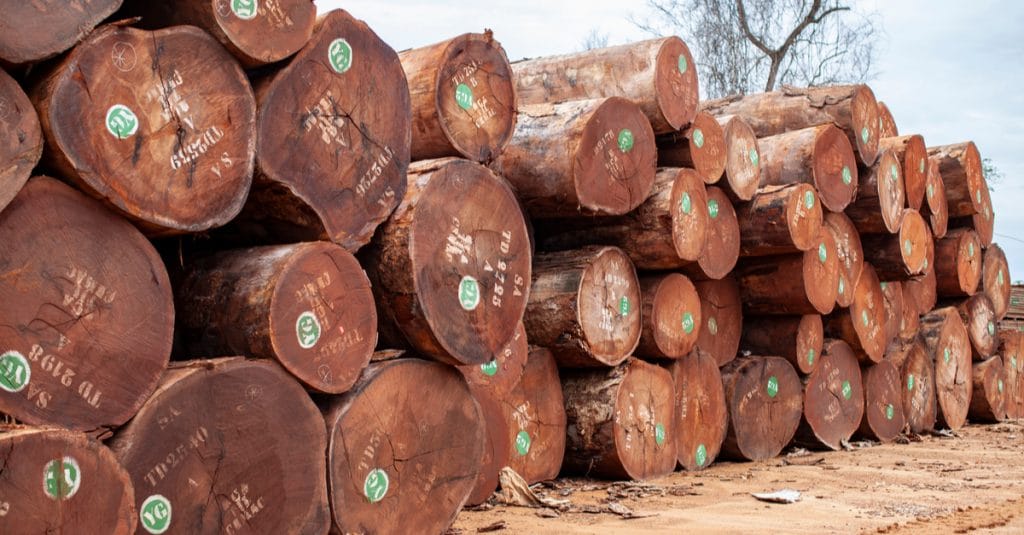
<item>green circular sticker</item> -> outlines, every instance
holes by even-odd
[[[904,249],[907,255],[911,254],[913,250],[913,246],[911,241],[907,238],[904,242]]]
[[[927,188],[929,198],[933,198],[935,193],[935,189],[934,184],[929,184]]]
[[[708,201],[708,210],[711,218],[716,219],[719,214],[719,204],[717,200],[712,199]]]
[[[867,127],[863,127],[861,133],[861,138],[863,143],[867,143],[869,141],[870,137],[870,133],[868,128]]]
[[[663,445],[666,439],[665,429],[663,425],[659,423],[655,427],[655,440],[657,445],[659,446]]]
[[[768,379],[767,386],[767,393],[771,398],[775,398],[778,394],[779,389],[779,385],[777,377],[773,375]]]
[[[925,171],[925,159],[921,158],[919,162],[919,173],[924,173]]]
[[[1004,391],[1004,382],[1001,378],[997,383],[998,391],[1001,395]]]
[[[45,465],[43,474],[44,492],[50,498],[57,501],[69,499],[77,493],[81,485],[81,471],[78,463],[74,458],[66,456],[61,459],[52,460]]]
[[[697,148],[702,148],[704,144],[704,135],[701,129],[695,128],[693,132],[692,137],[693,141]]]
[[[310,349],[316,345],[321,335],[322,329],[321,325],[314,313],[310,311],[306,311],[299,316],[296,322],[296,331],[298,343],[302,349]]]
[[[680,207],[683,213],[687,215],[691,214],[692,206],[692,200],[690,195],[688,192],[684,192],[681,198],[680,203]]]
[[[333,40],[329,46],[328,53],[329,62],[333,70],[340,74],[347,72],[351,67],[353,60],[353,51],[346,39],[340,38]]]
[[[709,332],[713,335],[717,335],[718,331],[718,327],[717,320],[713,317],[709,319],[707,324]]]
[[[883,291],[883,292],[887,289],[888,285],[888,283],[886,282],[881,282],[880,284]]]
[[[839,295],[840,294],[845,295],[845,278],[841,276],[839,279],[838,288]]]
[[[14,351],[8,351],[0,355],[0,389],[12,393],[16,393],[22,390],[29,384],[31,376],[31,368],[27,360],[20,352]]]
[[[526,456],[529,452],[531,445],[531,438],[528,432],[523,430],[516,435],[515,442],[515,446],[517,453],[521,456]]]
[[[861,317],[863,325],[866,327],[869,326],[870,322],[869,317],[866,310],[862,312]]]
[[[890,180],[892,181],[896,181],[898,177],[898,169],[896,164],[891,164],[890,171]]]
[[[885,413],[887,420],[893,420],[895,413],[895,409],[893,404],[888,404],[886,407],[886,411]]]
[[[619,311],[621,316],[628,316],[630,309],[630,300],[625,296],[621,296],[619,303]]]
[[[170,501],[162,495],[155,494],[146,498],[143,502],[139,510],[139,521],[142,527],[149,533],[155,535],[159,535],[167,531],[170,526],[172,517],[172,509]]]
[[[812,348],[807,351],[809,352],[808,353],[807,358],[808,364],[813,365],[816,357],[816,351]]]
[[[462,83],[457,86],[455,92],[455,98],[456,102],[462,109],[467,110],[472,108],[474,101],[473,90],[466,84]]]
[[[231,0],[231,10],[239,19],[246,20],[252,20],[257,16],[258,8],[257,0]]]
[[[129,138],[137,132],[139,125],[139,120],[137,116],[131,109],[124,105],[120,104],[116,104],[109,108],[106,114],[105,122],[108,132],[116,138],[123,140]]]
[[[995,334],[995,326],[994,322],[990,321],[989,320],[987,327],[988,332],[990,336],[994,336]]]
[[[695,324],[693,316],[690,312],[685,312],[682,316],[681,324],[683,329],[686,334],[692,334],[695,328]]]
[[[976,199],[978,203],[981,203],[982,199],[981,193],[979,189],[976,193]]]
[[[686,73],[688,69],[688,62],[685,56],[681,54],[678,59],[678,70],[680,74]]]
[[[1017,369],[1017,358],[1016,356],[1012,356],[1011,359],[1011,368],[1016,369]]]
[[[929,262],[928,258],[926,258],[923,260],[922,267],[923,269],[927,271],[929,266]]]
[[[815,196],[813,191],[806,191],[804,197],[804,201],[805,207],[809,210],[813,208],[815,204]]]
[[[848,166],[844,166],[842,170],[842,180],[845,185],[850,185],[852,182],[852,172]]]
[[[986,206],[984,211],[985,213],[985,218],[988,220],[992,219],[991,218],[991,210],[989,206]]]
[[[749,157],[750,161],[753,166],[759,166],[759,155],[756,149],[752,148],[749,151]]]
[[[949,347],[948,347],[944,349],[944,362],[948,364],[951,358],[951,351]]]
[[[481,299],[479,285],[476,279],[467,275],[462,278],[459,285],[458,299],[462,308],[467,311],[473,311],[478,307]]]
[[[626,153],[630,152],[634,145],[635,140],[634,135],[629,129],[621,129],[618,135],[617,142],[620,152]]]
[[[975,254],[975,248],[973,242],[968,244],[968,251],[969,257],[973,258]]]
[[[997,274],[997,285],[1003,285],[1005,280],[1004,275],[1004,270],[1000,269]]]
[[[828,257],[828,253],[827,249],[826,244],[822,243],[819,246],[818,251],[819,259],[821,263],[826,263]]]
[[[695,455],[695,459],[697,467],[703,467],[707,461],[707,450],[705,444],[699,444],[696,450]]]
[[[368,499],[370,503],[376,503],[382,500],[387,494],[389,487],[389,477],[387,473],[380,469],[374,469],[368,473],[364,481],[364,496]]]
[[[480,366],[482,373],[489,377],[493,377],[497,374],[499,370],[499,366],[497,360],[493,360]]]
[[[915,383],[915,377],[913,374],[909,374],[907,380],[907,387],[908,391],[913,391]]]

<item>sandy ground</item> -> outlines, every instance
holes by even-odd
[[[571,500],[570,511],[562,512],[503,506],[463,511],[450,533],[471,534],[481,532],[537,534],[751,533],[878,533],[901,534],[954,533],[1024,533],[1024,424],[1007,423],[995,425],[972,425],[961,430],[955,437],[921,436],[906,444],[874,445],[856,442],[854,451],[799,453],[765,462],[753,463],[720,462],[700,473],[677,472],[671,476],[638,484],[611,483],[582,479],[562,479],[541,488],[543,495]],[[782,489],[795,489],[802,494],[799,502],[786,505],[762,503],[750,495]],[[640,518],[627,519],[609,509],[628,510]]]

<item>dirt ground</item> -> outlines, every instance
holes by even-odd
[[[852,451],[830,452],[792,452],[787,456],[759,463],[720,462],[700,473],[677,472],[671,476],[638,484],[611,483],[582,479],[562,479],[539,488],[544,496],[571,500],[568,512],[501,506],[464,511],[458,518],[451,533],[471,534],[480,532],[540,534],[753,533],[877,533],[900,534],[959,533],[1024,533],[1024,426],[1019,423],[968,426],[952,437],[935,436],[917,437],[905,444],[876,445],[856,442]],[[763,503],[750,495],[783,489],[795,489],[802,494],[799,502],[786,505]]]

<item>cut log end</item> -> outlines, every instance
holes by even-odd
[[[834,212],[842,212],[854,199],[858,186],[858,169],[855,155],[847,137],[837,128],[820,128],[814,143],[813,158],[811,164],[815,185],[826,208]]]
[[[728,277],[719,281],[703,281],[695,283],[701,302],[702,321],[698,338],[697,347],[710,354],[721,367],[736,357],[743,328],[743,306],[738,285],[734,278]]]
[[[557,477],[561,469],[566,447],[566,408],[556,361],[548,349],[533,347],[529,352],[527,363],[520,381],[504,400],[503,413],[507,426],[509,448],[504,456],[507,466],[511,467],[530,484],[551,480]]]
[[[39,163],[43,149],[43,137],[38,117],[31,103],[16,81],[7,74],[4,70],[0,68],[0,212],[6,207],[28,180],[34,167]],[[4,16],[12,16],[9,12]]]
[[[994,357],[974,364],[972,376],[973,384],[973,392],[968,415],[971,421],[993,423],[1005,420],[1007,413],[1007,388],[1006,381],[1007,375],[1003,368],[1002,359],[998,357]]]
[[[890,110],[884,102],[878,100],[877,105],[879,116],[879,137],[882,139],[899,136],[898,127]]]
[[[739,258],[740,248],[740,231],[735,209],[724,191],[716,187],[708,187],[707,192],[708,201],[706,206],[709,217],[707,239],[702,253],[698,259],[698,267],[701,275],[711,279],[719,280],[725,277],[734,269]]]
[[[724,131],[726,154],[725,173],[726,181],[722,186],[728,186],[728,190],[732,196],[741,201],[748,201],[752,199],[757,190],[760,180],[760,150],[756,135],[748,123],[738,116],[729,116],[717,118]]]
[[[982,292],[958,303],[958,309],[962,320],[967,330],[971,345],[974,360],[984,360],[993,355],[997,348],[997,322],[991,300]]]
[[[798,428],[802,413],[802,384],[791,364],[782,358],[774,357],[749,357],[735,360],[722,370],[726,402],[729,408],[729,431],[723,446],[723,452],[733,458],[755,461],[776,457],[792,439]]]
[[[768,186],[760,189],[750,202],[738,206],[737,213],[741,239],[740,254],[745,257],[784,254],[808,250],[817,245],[823,222],[823,211],[816,190],[810,184],[794,184],[786,186]]]
[[[982,278],[983,262],[983,254],[980,240],[975,232],[969,229],[956,229],[941,240],[935,240],[936,247],[935,258],[936,290],[941,297],[957,297],[974,295]]]
[[[864,412],[864,397],[860,366],[852,349],[842,341],[830,341],[815,370],[807,377],[803,393],[803,420],[818,443],[834,450],[840,450],[844,442],[850,439],[859,426]]]
[[[893,150],[898,157],[901,167],[907,206],[917,210],[921,210],[925,197],[927,184],[929,161],[927,149],[923,137],[919,135],[910,135],[906,136],[892,137],[883,136],[880,145],[880,150],[884,151]]]
[[[987,188],[983,171],[983,163],[976,145],[971,141],[961,143],[927,148],[930,158],[937,161],[945,186],[950,217],[963,217],[982,212],[984,208],[982,190]]]
[[[848,215],[861,233],[886,233],[895,234],[900,230],[904,215],[905,202],[904,177],[901,163],[894,150],[885,150],[877,160],[875,165],[865,171],[865,175],[860,178],[858,198],[847,210]]]
[[[879,153],[880,130],[881,120],[875,95],[867,85],[859,85],[855,90],[852,97],[851,109],[852,117],[851,124],[852,130],[851,134],[855,137],[858,160],[866,166],[873,165]]]
[[[686,357],[675,361],[670,368],[675,388],[675,440],[678,463],[688,471],[704,470],[716,460],[728,429],[728,409],[718,365],[714,358],[702,351],[696,350]]]
[[[928,354],[935,364],[935,381],[938,406],[938,424],[956,430],[963,426],[966,420],[972,393],[971,344],[967,330],[956,309],[951,307],[938,309],[922,317],[922,329],[921,336]]]
[[[659,177],[664,173],[676,175],[672,182],[671,200],[669,208],[671,216],[671,236],[678,258],[687,261],[697,261],[704,250],[711,223],[710,212],[701,208],[708,205],[709,200],[707,191],[697,172],[684,168],[674,169],[670,168],[659,171]]]
[[[697,113],[699,97],[699,89],[697,67],[687,46],[680,38],[674,36],[664,40],[657,55],[657,63],[655,75],[655,97],[663,119],[674,130],[679,130],[693,121]]]
[[[1010,307],[1011,297],[1010,272],[1005,254],[999,245],[993,244],[986,249],[984,256],[984,263],[982,269],[982,289],[992,302],[996,320],[1001,322],[1006,315]]]
[[[592,356],[599,361],[611,365],[620,362],[636,348],[642,329],[640,284],[632,264],[620,249],[606,248],[598,254],[585,270],[579,283],[578,312],[584,336]]]
[[[860,427],[860,433],[884,443],[892,442],[900,434],[906,423],[903,407],[903,380],[901,372],[891,362],[883,361],[867,367],[863,372],[864,393],[865,399],[864,414]]]
[[[864,255],[860,235],[853,223],[845,214],[841,213],[830,212],[825,215],[824,223],[827,230],[831,232],[836,242],[837,255],[840,261],[837,288],[837,304],[841,307],[849,307],[854,301],[856,284],[864,267]]]
[[[0,63],[19,65],[38,62],[57,55],[71,48],[92,31],[94,27],[121,7],[122,0],[95,0],[78,5],[73,9],[67,9],[66,3],[49,0],[41,2],[16,2],[4,6],[4,18],[12,23],[5,25],[3,35],[0,35]]]
[[[745,319],[740,348],[753,354],[769,354],[786,358],[803,376],[812,373],[820,362],[824,340],[823,323],[820,315],[812,314],[800,316],[771,316],[749,317]]]
[[[923,343],[915,340],[907,353],[902,366],[903,394],[903,402],[904,414],[910,431],[919,434],[932,430],[935,426],[937,415],[937,408],[935,374],[935,364],[927,352]]]
[[[725,171],[728,155],[725,135],[722,127],[715,118],[705,112],[699,112],[690,126],[684,131],[659,138],[658,163],[663,166],[694,168],[706,185],[717,184]]]
[[[248,68],[273,63],[290,57],[306,45],[312,35],[317,15],[316,8],[303,0],[280,0],[260,7],[256,2],[232,2],[229,9],[219,7],[213,8],[214,4],[207,8],[214,12],[215,28],[209,28],[215,36],[221,32],[228,49]]]
[[[836,306],[839,275],[839,260],[836,243],[831,233],[820,231],[816,246],[809,249],[803,253],[803,272],[804,290],[809,301],[820,314],[829,314]]]
[[[949,216],[946,191],[940,169],[939,161],[934,158],[929,158],[926,182],[926,191],[922,214],[927,214],[933,235],[937,240],[947,235]]]
[[[643,305],[641,316],[643,327],[640,344],[635,353],[643,357],[678,359],[688,355],[698,340],[702,319],[700,305],[700,298],[692,282],[686,276],[676,273],[661,276],[651,276],[642,278],[640,282]]]
[[[1006,411],[1008,419],[1019,419],[1024,417],[1024,354],[1022,354],[1022,344],[1024,344],[1024,333],[1016,330],[1004,330],[999,332],[1001,354],[1004,373],[1006,377],[1004,386],[1006,390]]]
[[[525,327],[520,323],[509,342],[497,353],[491,361],[485,363],[457,367],[474,390],[484,388],[493,392],[495,396],[500,398],[512,390],[520,381],[530,353]]]

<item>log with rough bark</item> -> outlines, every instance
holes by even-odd
[[[903,295],[902,283],[898,281],[890,281],[888,282],[881,282],[881,287],[883,294],[883,299],[885,314],[885,321],[884,336],[886,348],[888,347],[899,339],[901,331],[901,323],[904,317],[903,309],[905,305]]]
[[[236,61],[211,36],[193,26],[177,26],[151,32],[113,24],[97,30],[48,72],[31,91],[47,143],[46,163],[88,193],[137,223],[148,234],[158,236],[203,231],[230,222],[241,210],[252,182],[254,153],[256,146],[256,105],[250,84]]]
[[[1001,358],[997,356],[984,361],[975,363],[972,371],[973,391],[968,416],[972,422],[979,422],[993,423],[1002,421],[1006,419],[1006,375],[1004,371]]]
[[[781,356],[789,361],[801,375],[811,374],[819,364],[822,353],[824,338],[822,318],[816,314],[798,316],[761,316],[745,318],[740,346],[742,350],[757,354]]]
[[[912,278],[903,282],[908,291],[913,295],[912,301],[917,304],[917,310],[919,315],[924,315],[931,311],[936,307],[938,299],[937,294],[937,283],[934,269],[928,271],[926,274]]]
[[[517,109],[511,68],[504,50],[489,30],[482,34],[468,33],[428,46],[401,52],[399,56],[409,82],[413,111],[411,156],[413,160],[457,156],[480,162],[489,162],[501,152],[510,139],[515,128]]]
[[[981,212],[983,208],[981,190],[986,187],[981,156],[975,144],[969,141],[945,146],[927,147],[929,157],[937,161],[946,191],[948,211],[950,218],[968,216]]]
[[[956,309],[951,307],[937,309],[922,317],[920,338],[924,344],[925,351],[934,364],[935,387],[938,404],[937,424],[956,430],[963,426],[966,419],[972,393],[971,345],[967,330]]]
[[[505,465],[511,467],[530,484],[555,479],[560,472],[565,452],[567,431],[566,408],[556,360],[548,349],[531,346],[522,378],[502,401],[502,413],[506,423],[508,449],[504,455]]]
[[[893,150],[884,150],[873,166],[861,170],[856,200],[845,209],[846,214],[862,234],[895,234],[900,230],[904,214],[905,202],[904,180],[900,160]]]
[[[908,207],[920,210],[924,201],[927,183],[929,158],[923,137],[919,135],[909,135],[905,136],[891,137],[882,136],[879,147],[881,153],[888,151],[893,151],[901,167],[906,203]]]
[[[728,197],[722,189],[715,187],[707,187],[707,202],[706,206],[709,218],[705,245],[696,263],[685,266],[686,272],[695,278],[720,280],[730,274],[736,266],[739,258],[741,238],[736,212]]]
[[[937,294],[942,297],[968,297],[976,293],[982,274],[983,251],[977,235],[972,229],[953,229],[944,238],[935,240],[935,261],[934,268]]]
[[[899,322],[899,331],[898,338],[900,342],[909,342],[916,338],[920,328],[920,318],[921,314],[916,300],[916,296],[910,287],[909,289],[910,281],[904,281],[900,283],[902,295],[902,316]]]
[[[0,485],[1,512],[0,531],[7,533],[103,533],[119,535],[130,535],[136,531],[138,515],[134,505],[134,489],[130,477],[111,452],[98,441],[82,434],[55,428],[36,428],[0,425],[0,465],[3,469]]]
[[[855,351],[862,364],[872,364],[882,360],[886,346],[885,333],[886,316],[885,311],[884,296],[879,279],[872,265],[865,262],[860,278],[854,288],[854,300],[847,311],[841,311],[825,319],[825,336],[841,339],[849,344]]]
[[[796,437],[797,443],[837,450],[842,449],[842,444],[850,439],[860,424],[865,408],[860,365],[852,349],[842,340],[828,340],[816,369],[803,379],[803,413]]]
[[[153,29],[173,25],[193,25],[201,28],[217,39],[245,68],[252,68],[284,60],[299,51],[310,40],[316,20],[317,9],[309,0],[215,0],[178,0],[168,1],[128,0],[126,8],[118,15],[125,16],[142,16],[142,26]]]
[[[877,104],[879,117],[879,138],[883,140],[887,138],[899,136],[898,127],[890,110],[884,102],[878,100]]]
[[[854,289],[863,269],[864,263],[864,255],[859,232],[847,216],[843,213],[827,212],[824,217],[824,229],[831,232],[836,242],[837,255],[840,261],[836,303],[841,307],[849,307],[853,302],[855,295]]]
[[[12,1],[3,3],[3,19],[0,23],[0,64],[19,65],[38,62],[55,56],[73,47],[89,34],[95,26],[112,14],[121,6],[123,0],[83,0],[70,5],[66,1],[54,0],[37,0],[32,2]]]
[[[736,271],[740,287],[745,313],[757,315],[784,315],[829,314],[836,305],[839,270],[839,260],[833,235],[828,232],[819,232],[815,245],[802,253],[746,260]]]
[[[722,177],[727,164],[728,150],[724,129],[714,117],[702,112],[696,115],[689,127],[678,132],[666,134],[657,138],[658,152],[658,165],[664,167],[683,167],[695,169],[707,185],[717,184]]]
[[[697,112],[699,93],[697,67],[686,44],[678,37],[672,36],[618,46],[596,49],[568,55],[547,57],[521,61],[513,64],[518,97],[521,105],[618,96],[637,101],[656,133],[665,133],[679,130],[690,124]]]
[[[504,417],[502,401],[499,393],[488,385],[480,383],[476,384],[470,383],[470,390],[480,409],[481,421],[484,425],[485,431],[480,467],[474,486],[466,501],[465,506],[475,506],[483,503],[491,497],[499,485],[499,475],[502,468],[508,464],[506,457],[510,448],[510,441],[508,435],[508,424]],[[470,377],[463,371],[464,377]]]
[[[392,217],[381,227],[364,258],[377,297],[378,315],[382,320],[381,339],[392,347],[410,345],[426,356],[452,364],[483,364],[491,361],[512,336],[525,311],[531,277],[531,253],[526,224],[512,191],[506,182],[481,165],[457,158],[416,162],[409,168],[409,181],[404,198]],[[452,202],[453,191],[474,202]]]
[[[864,413],[858,430],[859,434],[884,443],[892,442],[900,433],[906,424],[903,406],[903,379],[901,371],[889,361],[882,361],[863,368]]]
[[[922,205],[921,215],[927,217],[934,237],[938,239],[945,237],[948,229],[949,215],[945,188],[938,160],[934,158],[929,158],[926,182],[926,192],[925,201]]]
[[[42,154],[44,142],[38,116],[30,101],[16,81],[0,68],[0,212],[5,208],[28,180],[33,169],[39,162]]]
[[[780,357],[743,357],[730,362],[721,371],[729,417],[729,429],[723,444],[722,454],[730,458],[756,461],[769,459],[778,455],[793,438],[799,426],[803,411],[802,383],[791,364]]]
[[[403,198],[410,155],[411,107],[407,81],[396,53],[364,23],[343,10],[333,10],[319,18],[311,39],[284,67],[256,83],[259,114],[256,174],[251,194],[235,229],[249,240],[263,243],[330,240],[353,252],[366,244]]]
[[[935,373],[935,364],[928,354],[924,345],[920,340],[914,340],[908,349],[901,366],[903,390],[903,406],[904,414],[908,427],[911,432],[919,434],[932,430],[935,426],[937,415],[937,407]]]
[[[990,193],[988,186],[984,184],[980,190],[980,203],[981,207],[977,213],[971,215],[959,217],[951,217],[948,222],[949,228],[956,228],[961,227],[974,229],[978,234],[983,247],[987,247],[991,245],[994,238],[994,215]]]
[[[991,300],[982,292],[964,300],[954,300],[944,303],[956,307],[967,330],[971,345],[972,360],[979,361],[985,360],[995,353],[998,341],[996,320]]]
[[[1024,417],[1024,334],[1016,330],[1000,330],[999,335],[999,353],[1003,360],[1003,367],[1005,375],[1006,397],[1006,408],[1007,418],[1013,420]]]
[[[524,321],[530,342],[551,349],[560,367],[616,366],[628,357],[638,345],[642,329],[642,314],[640,286],[634,267],[625,253],[615,247],[590,247],[585,249],[539,254],[535,259],[533,280]]]
[[[675,440],[678,464],[688,471],[697,471],[709,467],[718,456],[728,428],[728,410],[718,364],[712,356],[698,349],[687,356],[672,363],[669,367],[675,388]]]
[[[625,251],[638,268],[652,270],[676,269],[697,262],[706,245],[710,216],[707,209],[700,209],[709,203],[705,186],[695,171],[683,168],[663,168],[658,171],[651,196],[634,211],[621,217],[600,217],[573,224],[564,220],[556,220],[541,228],[540,245],[542,249],[561,250],[591,245],[609,245],[618,247]]]
[[[481,468],[486,432],[480,409],[461,374],[452,367],[429,361],[403,358],[371,364],[352,390],[329,401],[325,411],[327,426],[327,483],[335,530],[342,533],[398,533],[414,526],[423,533],[444,533],[452,523],[472,491]]]
[[[988,296],[992,303],[996,321],[1002,321],[1009,311],[1011,288],[1009,267],[1004,251],[996,244],[992,244],[985,251],[981,277],[982,291]]]
[[[831,125],[820,125],[758,139],[761,155],[761,173],[760,186],[805,183],[815,187],[826,209],[841,213],[853,201],[858,189],[858,170],[853,150],[841,131]]]
[[[6,275],[0,283],[0,326],[0,389],[0,411],[30,424],[52,424],[71,429],[91,431],[119,425],[130,419],[156,387],[171,353],[174,319],[173,295],[164,264],[150,242],[126,221],[105,209],[97,202],[51,178],[39,177],[31,179],[5,210],[0,213],[0,265]]]
[[[461,366],[457,367],[475,393],[479,389],[486,389],[498,396],[504,396],[518,385],[527,364],[530,351],[525,328],[521,321],[511,338],[502,349],[495,354],[493,359],[486,363]]]
[[[822,231],[823,211],[814,187],[806,184],[795,184],[786,186],[769,186],[759,189],[751,201],[737,206],[736,213],[739,226],[741,257],[776,255],[806,251],[818,244],[819,235]]]
[[[723,130],[725,137],[726,160],[724,176],[725,180],[719,182],[719,186],[723,188],[734,201],[744,201],[751,200],[756,192],[760,181],[761,172],[759,143],[756,136],[750,126],[740,116],[723,116],[716,118]]]
[[[567,421],[567,439],[564,466],[568,472],[605,478],[641,480],[652,479],[670,474],[676,466],[674,390],[671,372],[655,365],[632,359],[622,365],[608,370],[588,370],[568,374],[562,379]]]
[[[871,234],[861,236],[865,259],[875,267],[880,278],[887,280],[906,280],[911,277],[923,274],[932,268],[928,260],[929,251],[933,246],[932,234],[927,224],[918,211],[908,208],[903,211],[903,220],[898,232],[894,234]]]
[[[330,525],[324,457],[327,446],[324,423],[319,412],[302,387],[274,362],[230,358],[173,364],[167,371],[157,391],[109,444],[132,478],[140,524],[148,532],[200,533],[248,530],[264,533],[324,533]]]
[[[731,276],[721,280],[702,281],[694,283],[701,301],[702,322],[696,347],[710,354],[721,367],[736,357],[743,329],[743,308],[739,287],[735,278]]]
[[[519,109],[518,121],[512,139],[491,166],[512,183],[527,212],[534,218],[573,217],[581,215],[623,215],[635,209],[651,195],[657,167],[657,151],[653,131],[639,107],[624,97],[525,106]]]
[[[341,247],[328,242],[311,242],[300,244],[262,247],[222,252],[187,265],[185,277],[175,287],[178,316],[177,353],[187,357],[210,357],[234,355],[274,359],[309,388],[321,392],[339,394],[350,388],[370,360],[377,342],[377,313],[369,281],[356,259]]]
[[[689,354],[697,341],[702,320],[699,296],[693,283],[686,276],[676,273],[642,276],[640,281],[642,331],[639,345],[634,352],[638,356],[648,358],[671,359],[682,358]]]

